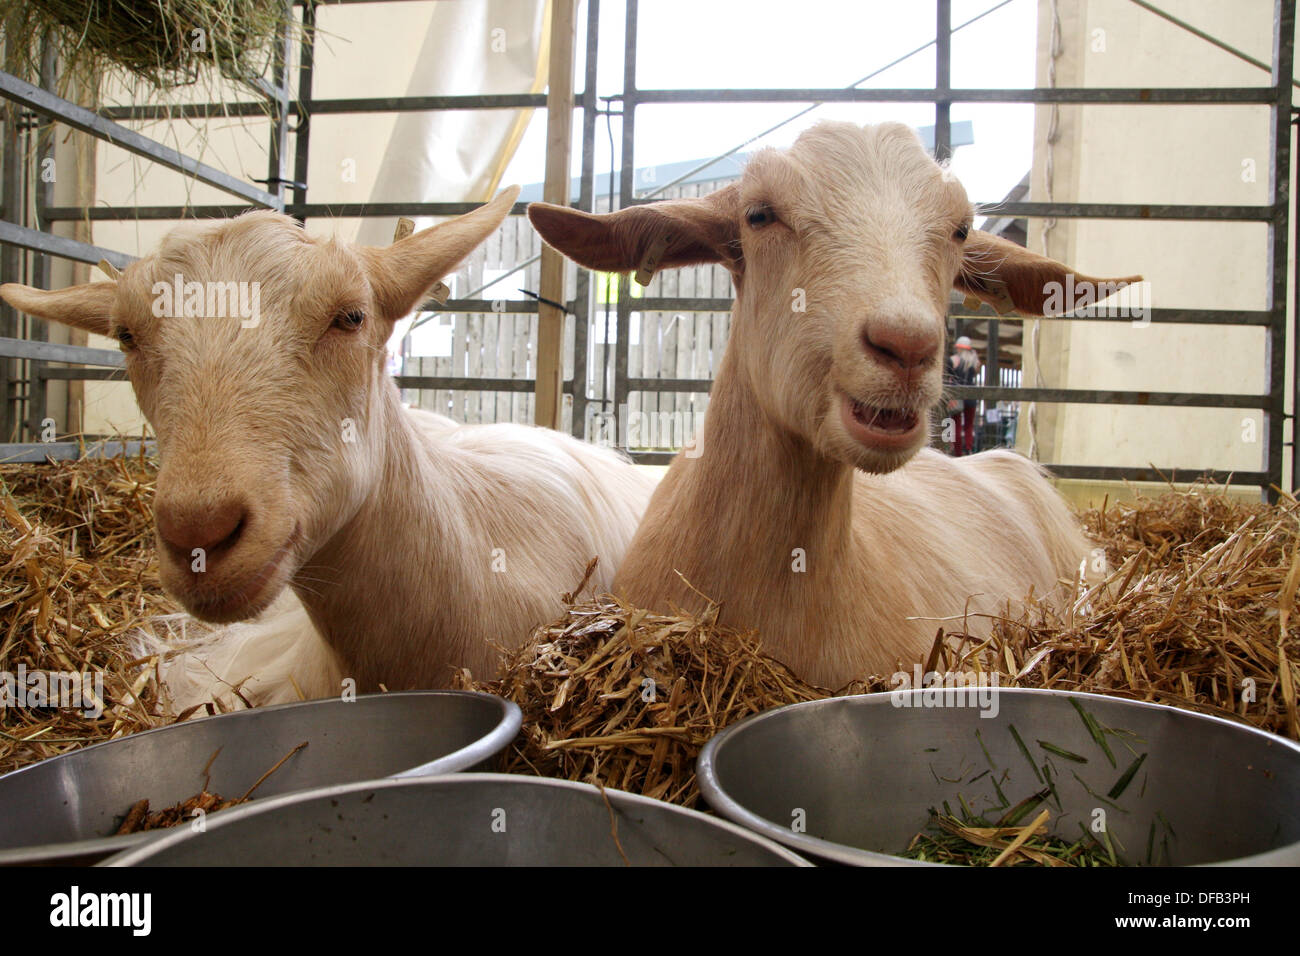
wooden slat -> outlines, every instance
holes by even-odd
[[[574,99],[573,84],[574,50],[576,35],[576,0],[551,0],[551,14],[547,106],[547,147],[543,199],[550,203],[567,204],[570,178],[570,156]],[[544,427],[559,428],[561,424],[561,388],[564,312],[543,302],[539,306],[535,337],[536,379],[534,422]],[[565,260],[562,254],[548,246],[542,251],[539,293],[542,298],[557,302],[565,301]]]

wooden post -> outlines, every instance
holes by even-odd
[[[552,0],[549,47],[549,64],[547,106],[547,150],[543,197],[546,202],[565,205],[569,204],[570,152],[574,103],[573,79],[577,0]],[[561,427],[564,312],[542,301],[539,305],[535,400],[535,424],[556,429]],[[541,252],[539,295],[556,303],[565,301],[564,277],[566,259],[547,245]]]

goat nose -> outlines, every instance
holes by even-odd
[[[915,369],[928,363],[937,356],[942,343],[937,332],[912,323],[884,323],[876,322],[864,326],[861,335],[862,344],[868,354],[879,360],[899,365],[905,370]]]
[[[247,520],[248,510],[243,499],[232,497],[205,504],[161,500],[155,504],[155,520],[159,534],[168,545],[185,552],[198,548],[210,551],[229,547],[237,540]]]

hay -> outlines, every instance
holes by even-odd
[[[1084,526],[1105,550],[1110,571],[1100,583],[1078,593],[1073,604],[1058,612],[1039,606],[1015,619],[995,619],[993,640],[984,647],[962,635],[948,661],[959,670],[977,657],[996,661],[997,669],[1015,685],[1101,693],[1161,703],[1240,720],[1294,740],[1300,740],[1295,687],[1300,679],[1300,636],[1291,621],[1300,574],[1300,504],[1288,496],[1276,506],[1230,498],[1214,487],[1201,487],[1083,513]]]
[[[1059,613],[1037,604],[1017,617],[994,618],[992,638],[978,639],[959,629],[938,635],[925,670],[997,672],[1002,686],[1042,687],[1111,694],[1227,716],[1299,740],[1295,703],[1300,641],[1290,621],[1300,574],[1297,503],[1289,497],[1277,506],[1238,501],[1211,487],[1200,487],[1087,512],[1080,516],[1114,568]],[[599,783],[693,806],[699,801],[693,767],[700,748],[717,730],[767,708],[841,694],[883,691],[895,686],[886,675],[868,675],[833,693],[804,682],[762,652],[756,634],[729,629],[716,604],[701,618],[646,613],[606,596],[574,604],[562,618],[538,630],[524,647],[506,656],[500,678],[483,681],[462,673],[459,685],[500,694],[518,703],[524,714],[523,732],[506,756],[509,770]],[[652,686],[653,701],[641,697]]]
[[[0,467],[0,675],[15,681],[20,671],[102,674],[102,714],[93,716],[94,708],[0,706],[0,773],[97,742],[159,725],[169,720],[160,704],[154,660],[135,660],[130,633],[156,616],[179,610],[159,587],[152,535],[153,462],[143,457]]]
[[[133,803],[126,813],[116,832],[120,835],[170,828],[186,822],[191,822],[195,817],[239,806],[248,802],[257,789],[295,754],[308,746],[308,742],[303,742],[292,749],[254,783],[240,798],[225,798],[209,791],[211,765],[220,753],[221,748],[212,754],[204,770],[204,783],[200,792],[171,806],[151,812],[149,799],[142,799]]]
[[[4,25],[9,68],[37,75],[42,38],[48,34],[59,53],[62,77],[76,76],[89,89],[95,88],[101,75],[118,72],[142,80],[155,90],[165,90],[195,83],[208,68],[230,79],[249,84],[266,74],[274,46],[283,36],[286,25],[300,38],[306,38],[299,25],[287,19],[284,5],[264,0],[0,0],[0,20]]]
[[[1241,501],[1204,487],[1085,512],[1081,520],[1109,557],[1111,571],[1061,612],[1041,607],[994,620],[992,638],[979,640],[958,630],[942,633],[926,669],[996,671],[1003,685],[1079,690],[1161,702],[1236,719],[1299,740],[1296,701],[1300,639],[1293,620],[1300,577],[1300,504],[1288,496],[1277,507]],[[461,674],[460,685],[500,693],[524,710],[524,730],[506,755],[509,770],[593,782],[692,806],[699,802],[693,767],[700,748],[717,730],[767,708],[831,696],[833,691],[806,683],[761,651],[757,634],[727,628],[725,607],[696,618],[645,612],[604,596],[589,596],[507,656],[500,674],[490,681]],[[94,669],[104,672],[104,715],[93,720],[74,710],[0,708],[0,771],[171,721],[151,660],[134,660],[129,632],[180,609],[159,589],[150,506],[154,476],[153,460],[138,458],[0,466],[0,671]],[[833,693],[881,691],[892,687],[889,677],[876,674]]]
[[[461,673],[460,686],[501,694],[523,709],[523,731],[507,754],[506,771],[588,781],[693,807],[698,799],[693,760],[705,742],[722,728],[774,705],[827,697],[827,691],[799,680],[784,665],[760,652],[755,634],[717,626],[717,605],[699,618],[653,614],[605,596],[571,606],[562,619],[535,632],[531,641],[507,657],[500,680],[476,683],[468,672]]]

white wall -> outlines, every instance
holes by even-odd
[[[1271,162],[1269,108],[1262,106],[1113,106],[1060,107],[1058,139],[1048,146],[1049,106],[1037,109],[1032,199],[1047,199],[1047,164],[1051,153],[1056,201],[1251,205],[1268,203]],[[1153,308],[1267,309],[1269,232],[1263,223],[1059,220],[1047,236],[1046,252],[1082,271],[1108,277],[1140,273],[1150,282]],[[1265,331],[1259,328],[1046,321],[1040,324],[1041,383],[1044,387],[1261,394],[1267,389]],[[1056,62],[1057,86],[1267,86],[1269,75],[1125,0],[1040,0],[1038,85],[1046,87],[1051,9],[1059,9],[1062,51]],[[1051,463],[1257,470],[1264,468],[1264,426],[1261,412],[1219,408],[1192,409],[1077,405],[1038,408],[1040,459]],[[1164,0],[1168,11],[1267,63],[1272,57],[1272,0]],[[1030,248],[1044,251],[1044,220],[1031,220]],[[1026,354],[1026,385],[1034,384],[1033,356]],[[1022,449],[1031,437],[1022,417]],[[1254,182],[1245,171],[1244,162],[1254,164]]]

